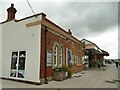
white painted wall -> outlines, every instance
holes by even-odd
[[[26,52],[26,61],[25,66],[26,64],[25,71],[25,76],[24,80],[38,82],[40,82],[39,78],[40,64],[40,47],[41,43],[40,39],[41,31],[41,25],[34,26],[30,27],[26,27],[26,24],[32,22],[39,20],[41,20],[41,14],[40,16],[36,18],[34,17],[27,19],[22,21],[16,22],[14,20],[3,24],[3,39],[2,37],[3,41],[3,63],[2,61],[3,66],[3,70],[2,77],[10,78],[10,73],[11,61],[11,57],[12,51],[16,51],[25,50]]]
[[[0,25],[0,77],[2,77],[2,25]]]

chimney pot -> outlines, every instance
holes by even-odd
[[[14,7],[14,4],[12,2],[11,7]]]

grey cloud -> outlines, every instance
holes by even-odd
[[[64,18],[64,21],[60,22],[59,20],[59,23],[63,26],[69,28],[69,27],[73,30],[74,34],[78,35],[82,35],[83,36],[89,34],[98,33],[98,34],[103,32],[108,29],[117,25],[118,24],[117,22],[118,18],[117,9],[117,3],[73,3],[77,5],[72,5],[76,7],[75,8],[70,5],[69,8],[71,7],[71,11],[70,13],[69,11],[70,15],[68,13],[68,16]]]
[[[52,20],[58,24],[66,30],[70,28],[75,36],[79,37],[83,37],[89,35],[97,35],[101,34],[110,28],[111,28],[117,25],[118,24],[117,19],[118,21],[118,11],[117,13],[118,6],[117,2],[108,3],[102,2],[104,3],[86,2],[71,2],[67,3],[64,3],[64,5],[60,6],[61,5],[57,6],[54,2],[52,5],[48,5],[49,8],[47,8],[48,17]]]
[[[107,32],[106,36],[112,38],[112,42],[111,40],[109,43],[105,41],[110,41],[103,38],[102,39],[103,40],[102,43],[100,41],[97,43],[103,47],[100,48],[107,49],[113,54],[110,55],[114,55],[115,54],[113,50],[110,48],[114,47],[116,48],[116,52],[118,51],[116,46],[117,44],[111,46],[111,43],[113,43],[117,41],[117,35],[113,36],[111,34],[107,36],[108,32],[113,32],[113,28],[118,26],[118,3],[116,2],[102,2],[104,3],[96,2],[62,2],[58,3],[54,2],[40,2],[37,0],[29,0],[36,14],[37,13],[43,12],[47,14],[47,18],[54,22],[66,30],[67,30],[70,28],[73,33],[73,35],[77,38],[82,39],[80,38],[85,38],[89,40],[91,38],[95,39],[93,40],[95,41],[99,41],[98,40],[99,36],[100,38],[99,40],[101,40],[101,38],[100,36]],[[6,10],[10,5],[10,3],[14,3],[15,5],[16,10],[17,8],[16,19],[18,19],[23,18],[27,16],[33,15],[32,10],[31,12],[30,8],[27,3],[26,0],[23,1],[19,0],[8,0],[4,0],[7,2],[2,1],[2,3],[0,0],[0,15],[3,15],[1,16],[0,17],[0,22],[4,20],[6,20],[5,19],[7,15]],[[103,42],[104,44],[104,45],[102,44]],[[117,31],[116,29],[115,31]],[[12,2],[13,1],[15,2]],[[34,2],[35,1],[37,2]]]
[[[70,2],[62,3],[64,2],[59,3],[53,2],[33,2],[33,0],[29,0],[36,14],[37,13],[43,12],[47,14],[47,18],[48,18],[66,30],[70,28],[75,36],[80,37],[78,36],[82,37],[88,35],[95,34],[99,34],[112,27],[116,26],[118,23],[117,24],[118,16],[118,11],[117,13],[118,6],[117,2],[101,2],[103,3],[97,2]],[[18,11],[16,15],[16,18],[23,18],[25,17],[33,14],[28,5],[26,1],[22,2],[15,2],[15,6]],[[8,4],[5,5],[8,7]]]

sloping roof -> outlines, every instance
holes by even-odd
[[[68,34],[69,33],[62,28],[48,19],[46,17],[45,19],[46,21],[51,23],[51,24],[55,26],[65,33],[66,34],[67,34],[74,39],[79,42],[79,45],[80,43],[83,47],[85,45],[79,40],[73,36]]]
[[[109,53],[107,51],[101,50],[103,55],[108,56],[109,56]]]
[[[18,20],[14,19],[15,22],[19,22],[30,18],[39,16],[40,15],[44,15],[42,16],[46,17],[46,14],[42,12],[40,13],[26,17],[22,19]],[[53,22],[46,18],[43,20],[47,20],[46,21],[51,23],[53,25],[58,28],[65,33],[68,34],[68,32],[64,30],[64,29],[57,25]],[[72,38],[78,42],[79,42],[79,45],[80,43],[83,47],[85,45],[79,40],[78,39],[71,35]],[[8,22],[10,22],[6,20],[6,21],[1,22],[0,24],[3,24]]]
[[[98,50],[93,49],[91,48],[92,49],[87,49],[85,50],[85,54],[88,54],[90,52],[98,54],[101,54],[105,56],[109,56],[109,53],[108,52],[101,49],[94,43],[88,40],[84,39],[82,39],[81,42],[86,43],[84,42],[88,42],[92,44],[98,48]]]
[[[86,39],[82,39],[81,42],[85,43],[88,42],[92,44],[98,48],[99,49],[100,49],[96,44]]]

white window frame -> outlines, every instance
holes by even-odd
[[[15,78],[24,79],[25,77],[26,64],[27,57],[26,59],[27,55],[27,51],[25,50],[20,50],[16,51],[11,51],[11,57],[13,52],[17,52],[17,61],[16,66],[17,66],[16,70],[12,70],[11,68],[11,64],[12,64],[10,61],[10,66],[9,77],[11,78]],[[18,69],[19,65],[18,67],[20,59],[20,55],[19,55],[21,51],[25,51],[26,54],[25,59],[25,65],[24,69],[25,67],[24,72],[24,78],[22,78],[18,77],[18,74],[19,70]],[[16,71],[16,77],[14,77],[10,76],[11,72],[11,70],[14,71]],[[12,60],[12,59],[11,58],[11,60]]]

